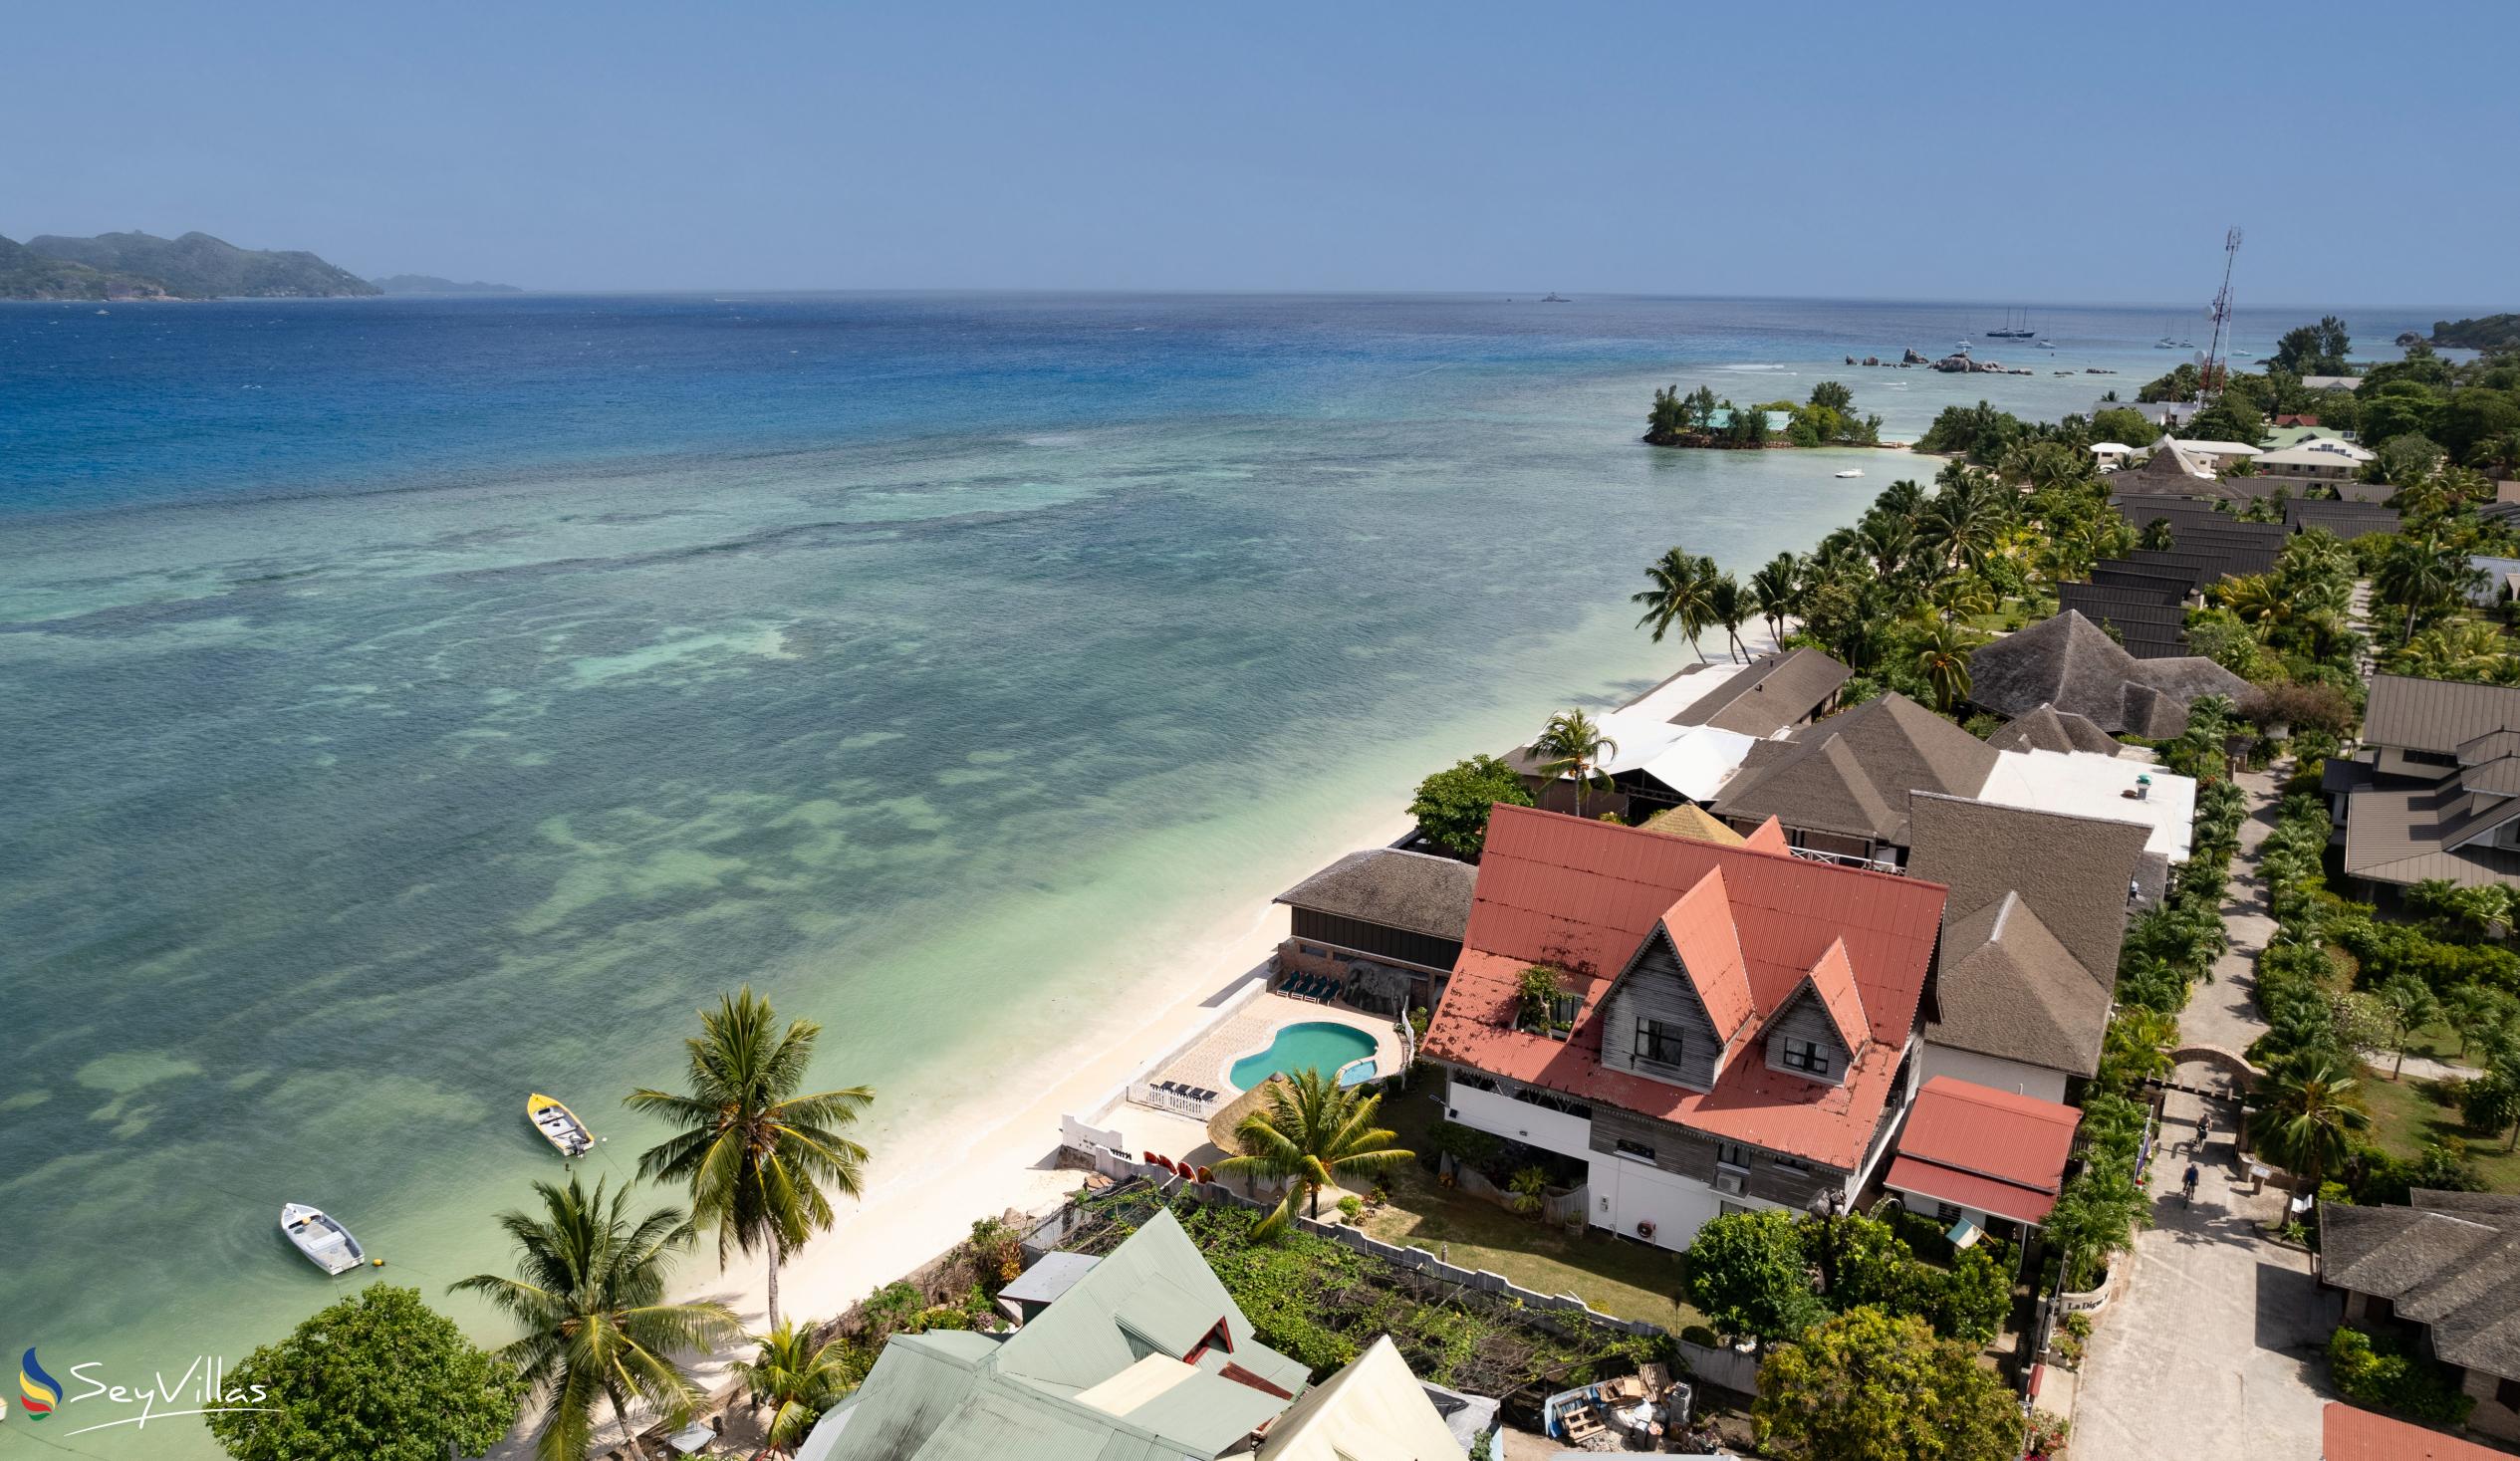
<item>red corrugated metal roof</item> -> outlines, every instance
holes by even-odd
[[[1498,807],[1491,819],[1461,959],[1424,1042],[1430,1056],[1844,1169],[1854,1169],[1888,1099],[1897,1061],[1905,1049],[1941,914],[1944,888],[1918,879],[1815,862],[1780,852],[1691,842],[1525,808]],[[1716,870],[1757,1019],[1773,1014],[1838,944],[1872,1041],[1839,1087],[1769,1070],[1762,1061],[1735,1055],[1712,1093],[1698,1093],[1601,1066],[1597,1011],[1602,997],[1650,932]],[[1563,1041],[1513,1030],[1518,975],[1535,962],[1563,969],[1583,1002],[1572,1037]]]
[[[1869,1036],[1869,1026],[1842,939],[1833,943],[1807,976],[1812,987],[1839,1033],[1842,1041],[1851,1051],[1860,1049]]]
[[[1917,1194],[2032,1225],[2041,1224],[2058,1199],[2053,1192],[2038,1192],[2006,1182],[1928,1163],[1903,1155],[1895,1156],[1882,1182],[1895,1191]]]
[[[1907,1117],[1889,1184],[2022,1221],[2043,1220],[2060,1187],[2081,1113],[2075,1108],[1946,1077],[1935,1077],[1924,1085]]]
[[[1720,866],[1706,871],[1659,919],[1718,1036],[1727,1044],[1757,1013]]]
[[[2506,1453],[2472,1442],[2332,1400],[2323,1409],[2322,1461],[2502,1461]]]
[[[1790,846],[1778,818],[1771,816],[1745,837],[1745,842],[1753,849],[1780,853],[1789,853]]]

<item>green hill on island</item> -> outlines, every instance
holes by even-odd
[[[369,296],[380,293],[378,287],[305,251],[245,250],[203,233],[190,232],[171,240],[133,231],[83,238],[43,235],[19,245],[0,238],[0,299],[183,299]]]
[[[2506,313],[2480,318],[2435,322],[2430,343],[2437,347],[2460,348],[2489,352],[2520,350],[2520,314]]]
[[[477,281],[459,282],[436,276],[407,273],[377,278],[371,281],[385,295],[493,295],[517,294],[525,292],[515,286]]]

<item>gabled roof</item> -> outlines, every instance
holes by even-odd
[[[2185,610],[2182,599],[2155,589],[2068,582],[2055,586],[2061,610],[2079,613],[2107,630],[2114,628],[2123,647],[2137,659],[2167,659],[2186,654],[2184,627]]]
[[[1916,878],[1835,866],[1749,847],[1727,848],[1522,808],[1499,807],[1490,824],[1465,949],[1423,1043],[1427,1056],[1851,1172],[1884,1109],[1911,1032],[1942,905],[1943,888]],[[1825,1086],[1742,1059],[1729,1061],[1711,1093],[1691,1091],[1602,1066],[1600,1009],[1615,977],[1678,902],[1718,868],[1756,1018],[1770,1017],[1841,940],[1870,1040],[1842,1087]],[[1518,975],[1534,962],[1556,965],[1581,1001],[1575,1029],[1563,1042],[1513,1029]]]
[[[2350,1206],[2321,1202],[2321,1278],[2356,1293],[2391,1299],[2396,1317],[2428,1326],[2434,1351],[2448,1362],[2520,1380],[2520,1216],[2488,1206],[2450,1210],[2434,1206]],[[2438,1194],[2416,1193],[2417,1202]]]
[[[2520,852],[2469,845],[2520,817],[2520,798],[2500,797],[2466,790],[2454,775],[2433,786],[2408,789],[2371,786],[2350,792],[2342,867],[2351,876],[2399,886],[2440,877],[2461,885],[2520,884]]]
[[[1928,1042],[2088,1077],[2098,1068],[2125,930],[2128,895],[2149,834],[2139,824],[2079,817],[1922,794],[1911,803],[1916,841],[1909,859],[1909,873],[1945,882],[1949,888]]]
[[[2331,437],[2312,437],[2287,447],[2260,455],[2257,462],[2261,469],[2300,465],[2344,465],[2359,466],[2376,459],[2376,454],[2356,444]]]
[[[1798,987],[1784,1000],[1770,1020],[1780,1017],[1804,1000],[1814,1001],[1830,1022],[1843,1049],[1860,1054],[1869,1037],[1869,1027],[1842,941],[1833,943]]]
[[[2399,512],[2381,504],[2339,500],[2293,500],[2286,503],[2286,526],[2296,532],[2322,527],[2344,541],[2375,532],[2394,533],[2399,527]]]
[[[1885,1184],[2033,1225],[2044,1220],[2058,1197],[2081,1112],[2059,1103],[1940,1076],[1925,1082],[1909,1113]]]
[[[2064,753],[2083,752],[2115,756],[2120,744],[2086,716],[2060,711],[2051,703],[2044,703],[2008,722],[1988,737],[1987,744],[1998,751],[2046,750]]]
[[[2495,730],[2520,729],[2520,687],[2437,680],[2384,673],[2372,675],[2362,739],[2368,744],[2441,753],[2455,753],[2460,746]]]
[[[1755,1006],[1721,867],[1711,867],[1661,916],[1656,930],[1672,950],[1718,1037],[1727,1044],[1755,1017]]]
[[[1694,804],[1683,803],[1656,814],[1640,825],[1642,829],[1662,835],[1732,846],[1744,846],[1745,840],[1742,835]]]
[[[2000,715],[2019,715],[2044,704],[2084,716],[2108,732],[2129,732],[2156,739],[2174,736],[2184,729],[2188,704],[2207,693],[2237,696],[2248,689],[2248,682],[2206,658],[2188,656],[2139,660],[2081,614],[2069,609],[1977,648],[1971,655],[1971,702]]]
[[[1977,792],[1997,763],[1997,753],[1982,741],[1902,695],[1890,692],[1795,732],[1788,741],[1759,746],[1718,796],[1713,810],[1732,820],[1776,818],[1786,827],[1866,837],[1904,847],[1907,835],[1906,796],[1912,789],[1966,795]]]
[[[1258,1455],[1261,1461],[1444,1461],[1462,1450],[1388,1335],[1379,1337],[1360,1357],[1308,1392],[1272,1424]]]
[[[1790,843],[1776,818],[1770,817],[1761,823],[1744,837],[1744,846],[1754,850],[1781,854],[1790,853]]]
[[[1456,942],[1466,926],[1476,869],[1452,858],[1386,848],[1375,848],[1349,853],[1276,897],[1275,902]]]
[[[1762,738],[1797,724],[1821,707],[1853,674],[1847,666],[1824,653],[1806,647],[1754,659],[1723,684],[1673,716],[1673,724],[1704,725]]]

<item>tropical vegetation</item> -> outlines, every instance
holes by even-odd
[[[1243,1118],[1235,1132],[1242,1151],[1217,1163],[1217,1172],[1287,1183],[1284,1197],[1253,1234],[1255,1241],[1267,1241],[1286,1231],[1300,1207],[1318,1219],[1321,1190],[1392,1168],[1413,1159],[1414,1152],[1394,1146],[1395,1132],[1373,1125],[1382,1100],[1381,1094],[1337,1085],[1334,1075],[1308,1069],[1270,1080],[1259,1107]]]
[[[213,1438],[237,1461],[340,1461],[354,1457],[385,1461],[443,1461],[448,1455],[479,1456],[490,1450],[515,1422],[526,1387],[514,1366],[471,1342],[452,1320],[428,1307],[417,1290],[377,1283],[314,1314],[279,1342],[258,1347],[224,1376],[223,1392],[255,1395],[252,1406],[211,1407],[203,1418]]]

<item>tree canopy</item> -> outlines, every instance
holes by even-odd
[[[2317,324],[2298,327],[2281,336],[2270,362],[2297,375],[2342,375],[2347,373],[2347,359],[2351,344],[2346,323],[2334,316],[2325,316]]]
[[[212,1409],[205,1418],[214,1440],[239,1461],[445,1461],[450,1449],[463,1456],[482,1456],[506,1434],[518,1415],[526,1385],[515,1369],[469,1340],[451,1320],[426,1305],[417,1290],[377,1284],[317,1312],[278,1343],[258,1347],[225,1379],[228,1392],[262,1393],[241,1403],[263,1408]]]
[[[1761,1445],[1773,1454],[1817,1461],[2012,1461],[2020,1454],[2024,1431],[2023,1413],[1999,1375],[1977,1364],[1975,1350],[1966,1343],[1935,1339],[1921,1321],[1863,1306],[1818,1326],[1798,1341],[1777,1347],[1761,1364],[1753,1415]]]
[[[1533,800],[1515,770],[1499,758],[1481,753],[1423,778],[1407,811],[1427,837],[1456,855],[1473,858],[1481,850],[1494,805],[1533,806]]]

